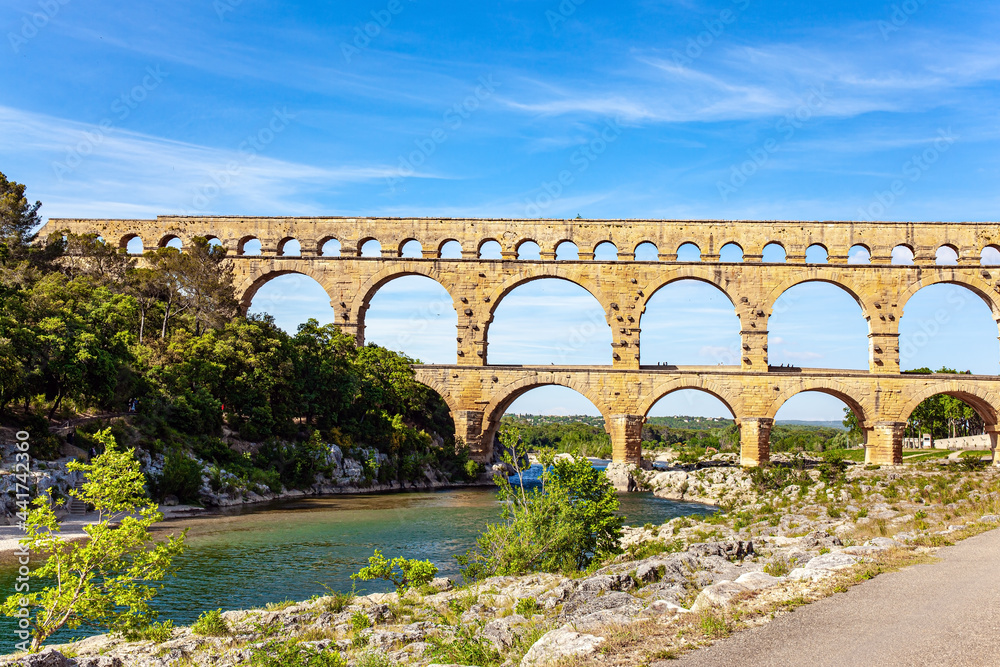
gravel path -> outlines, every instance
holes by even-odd
[[[1000,561],[1000,530],[992,530],[938,551],[941,562],[919,565],[897,572],[881,575],[844,593],[815,602],[754,629],[668,662],[655,663],[656,667],[678,665],[723,667],[732,665],[825,667],[850,665],[883,666],[959,666],[1000,665],[1000,577],[996,576]]]

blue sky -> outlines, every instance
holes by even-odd
[[[998,201],[998,102],[1000,6],[993,3],[925,2],[764,3],[752,0],[605,3],[589,0],[453,3],[401,0],[333,4],[228,0],[128,4],[71,0],[9,0],[1,6],[0,170],[27,186],[48,217],[150,217],[160,214],[270,214],[819,219],[875,219],[877,195],[902,174],[907,160],[944,136],[948,146],[880,216],[900,220],[995,220]],[[581,363],[604,363],[609,355],[607,330],[593,324],[596,301],[572,285],[539,283],[512,293],[498,309],[490,355],[496,362],[545,363],[571,357]],[[948,365],[990,374],[1000,371],[996,326],[984,304],[955,288],[941,287],[918,294],[902,320],[904,367]],[[865,368],[867,339],[859,308],[835,288],[807,284],[782,297],[794,305],[770,319],[772,361],[822,367]],[[681,285],[658,294],[643,321],[643,353],[675,363],[716,363],[730,353],[738,330],[731,305],[709,287]],[[453,361],[454,311],[440,307],[435,285],[408,278],[384,287],[369,312],[368,338],[428,361]],[[263,289],[255,303],[291,329],[310,312],[329,320],[319,286],[290,276]],[[570,391],[533,391],[515,411],[594,412],[591,405]],[[781,418],[836,419],[841,403],[807,394],[790,401]],[[657,405],[654,413],[724,414],[710,401],[679,396]],[[538,205],[542,186],[569,167],[575,179],[553,203]],[[582,151],[601,132],[613,138],[599,155]],[[760,164],[748,179],[733,178],[733,168],[751,159]],[[930,325],[944,311],[945,323]]]

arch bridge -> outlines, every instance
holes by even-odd
[[[964,223],[599,220],[541,220],[398,218],[187,217],[161,216],[154,220],[51,219],[41,233],[96,233],[107,242],[126,248],[137,237],[146,249],[179,242],[182,249],[197,235],[217,240],[231,252],[237,297],[245,311],[259,288],[275,276],[298,272],[314,278],[329,293],[339,326],[363,345],[365,314],[376,291],[390,280],[407,275],[428,276],[448,290],[458,316],[455,365],[416,365],[416,378],[440,393],[452,411],[457,433],[481,461],[489,458],[500,417],[517,396],[535,387],[555,384],[577,389],[604,414],[616,461],[637,463],[641,455],[641,428],[653,403],[674,390],[697,389],[714,394],[729,407],[741,429],[741,461],[748,466],[768,461],[770,429],[783,402],[801,391],[820,391],[840,398],[855,412],[866,436],[866,461],[893,465],[901,462],[903,429],[912,409],[922,400],[939,392],[962,398],[981,415],[995,448],[1000,406],[1000,377],[899,374],[899,322],[908,299],[925,286],[947,282],[963,286],[982,298],[1000,326],[1000,266],[984,266],[984,253],[1000,250],[1000,223]],[[608,366],[497,366],[488,364],[489,329],[497,303],[517,286],[543,278],[560,278],[580,285],[600,301],[613,337]],[[776,368],[768,366],[768,320],[780,295],[791,287],[809,281],[835,284],[858,302],[868,326],[869,371]],[[742,327],[739,366],[640,366],[641,320],[647,304],[656,290],[683,278],[714,284],[731,300]],[[700,255],[699,261],[678,261],[678,251],[689,243]],[[785,254],[784,262],[763,262],[767,245]],[[595,261],[595,249],[612,243],[613,259]],[[720,251],[730,245],[742,261],[721,261]],[[484,259],[484,247],[499,248],[499,259]],[[567,246],[577,252],[572,260],[555,259]],[[536,249],[537,259],[523,259],[529,248]],[[254,240],[260,243],[260,252],[250,253]]]

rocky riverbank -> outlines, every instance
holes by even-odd
[[[444,578],[418,591],[360,596],[330,596],[263,609],[222,613],[226,632],[210,637],[180,627],[164,642],[129,642],[105,636],[94,637],[35,656],[0,664],[99,666],[246,665],[252,655],[341,655],[349,666],[372,667],[391,665],[508,665],[581,664],[620,665],[651,664],[835,592],[885,571],[931,557],[936,548],[1000,523],[1000,469],[968,470],[956,464],[917,464],[891,468],[812,461],[748,472],[719,460],[706,464],[639,475],[656,493],[714,502],[727,511],[700,519],[678,518],[661,525],[625,529],[622,555],[586,573],[569,576],[548,573],[494,578],[459,587]]]

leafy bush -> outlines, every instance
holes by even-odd
[[[203,612],[191,627],[191,629],[194,634],[206,636],[224,636],[230,634],[230,629],[226,621],[221,614],[221,609]]]
[[[154,495],[161,500],[168,495],[174,495],[182,502],[195,502],[199,500],[202,481],[202,470],[199,464],[178,449],[172,449],[166,457],[162,474],[152,480],[152,490]]]
[[[372,626],[372,622],[369,616],[365,612],[358,610],[351,615],[350,624],[355,631],[360,631],[368,628]]]
[[[252,655],[248,664],[252,667],[347,667],[347,662],[338,652],[322,651],[302,643],[298,640],[272,640],[257,648]]]
[[[535,598],[519,598],[515,606],[515,612],[527,618],[529,618],[540,611],[540,606]]]
[[[398,557],[388,561],[377,548],[369,560],[369,565],[363,568],[358,572],[351,575],[352,579],[364,580],[381,579],[391,582],[396,588],[397,592],[403,592],[411,587],[419,587],[430,582],[438,572],[438,568],[428,560],[423,561]]]
[[[490,576],[519,574],[535,571],[577,571],[585,568],[595,559],[601,559],[620,552],[619,542],[624,519],[615,515],[619,505],[617,494],[603,472],[595,469],[586,459],[554,460],[551,450],[541,456],[543,467],[540,487],[526,490],[523,479],[523,447],[516,429],[505,428],[501,433],[505,461],[517,471],[518,484],[514,485],[505,477],[496,478],[503,507],[503,521],[489,524],[477,540],[476,548],[457,558],[465,579],[477,579]]]
[[[432,636],[428,638],[429,648],[427,653],[435,662],[444,663],[470,665],[477,665],[481,667],[497,667],[502,663],[504,658],[494,646],[490,640],[480,635],[476,629],[467,625],[461,625],[456,628],[455,637],[449,642],[438,636]]]
[[[829,452],[824,455],[824,462],[818,465],[817,469],[820,473],[820,479],[828,484],[832,484],[841,480],[848,465],[841,453],[837,452]]]

